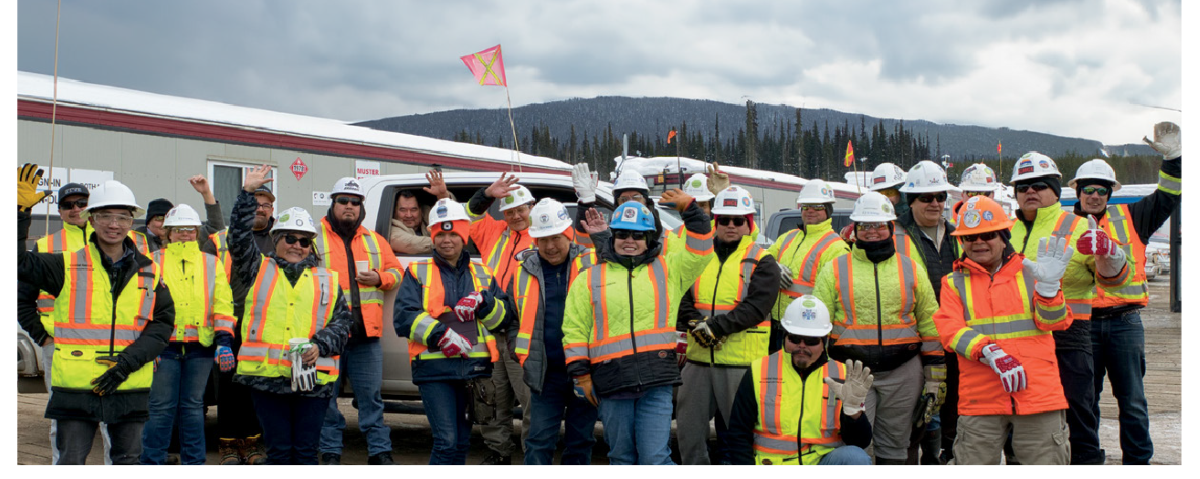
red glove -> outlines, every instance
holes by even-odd
[[[438,346],[443,355],[449,358],[457,356],[468,357],[469,352],[473,347],[469,341],[451,329],[446,329],[446,332],[438,343]]]
[[[476,310],[483,301],[482,295],[478,292],[471,292],[459,300],[454,309],[455,314],[460,322],[470,322],[475,320],[475,314]]]
[[[1027,378],[1023,366],[1019,360],[1005,352],[997,344],[989,344],[983,348],[980,361],[990,366],[996,374],[1000,376],[1004,390],[1009,393],[1017,392],[1027,388]]]
[[[839,234],[845,242],[850,243],[855,243],[855,224],[852,222],[842,228]]]
[[[1089,217],[1089,228],[1077,241],[1075,249],[1081,254],[1107,256],[1116,254],[1117,246],[1105,231],[1096,227],[1096,223],[1094,219]]]
[[[677,354],[678,365],[681,367],[686,363],[686,353],[688,342],[688,333],[684,332],[678,332],[678,338],[675,347],[675,351]]]

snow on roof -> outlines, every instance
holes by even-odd
[[[676,173],[679,167],[683,168],[685,173],[705,173],[707,162],[687,157],[679,157],[677,166],[677,157],[627,157],[623,164],[618,156],[615,160],[618,169],[629,168],[635,169],[644,176],[653,175],[660,173]],[[802,187],[807,184],[809,180],[793,175],[778,172],[722,165],[721,171],[735,176],[796,185]],[[836,182],[826,181],[835,190],[858,194],[859,190],[853,185],[842,182]],[[615,179],[614,172],[609,174]]]
[[[549,158],[517,153],[511,150],[456,142],[350,125],[343,121],[277,112],[210,101],[158,94],[95,84],[59,77],[58,82],[58,102],[62,104],[192,120],[341,141],[361,143],[443,155],[516,164],[519,155],[521,163],[549,168],[569,170],[570,164]],[[17,95],[19,99],[49,102],[53,100],[53,76],[17,71]]]

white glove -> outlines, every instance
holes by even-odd
[[[1040,238],[1038,249],[1038,258],[1036,262],[1029,259],[1023,260],[1023,270],[1027,280],[1032,279],[1036,281],[1034,289],[1042,297],[1051,298],[1057,295],[1061,287],[1061,281],[1071,257],[1074,253],[1074,249],[1068,245],[1068,239],[1054,236]]]
[[[292,367],[292,376],[291,387],[292,391],[301,391],[303,392],[312,391],[316,385],[317,376],[317,372],[314,364],[310,366],[305,366],[302,355],[307,351],[315,346],[311,343],[304,343],[291,348],[288,352]]]
[[[779,264],[779,268],[781,272],[780,287],[781,290],[787,290],[791,288],[794,284],[793,279],[793,272],[786,266],[782,264]]]
[[[464,358],[468,357],[473,346],[468,340],[460,335],[452,329],[447,328],[446,331],[438,343],[439,348],[445,357],[451,357],[460,356]]]
[[[572,181],[580,203],[595,203],[595,188],[598,182],[598,174],[591,171],[586,163],[581,163],[573,166],[572,175]]]
[[[1023,366],[1019,360],[1003,351],[997,344],[989,344],[982,349],[981,362],[990,366],[1000,377],[1005,391],[1009,393],[1017,392],[1027,388],[1027,379]]]
[[[1181,143],[1180,130],[1179,126],[1171,122],[1160,122],[1154,126],[1154,142],[1145,137],[1142,140],[1163,156],[1164,160],[1174,160],[1181,157]]]
[[[864,367],[862,361],[848,360],[846,364],[847,376],[844,383],[840,383],[833,379],[828,377],[824,379],[830,390],[831,398],[841,398],[843,402],[843,413],[851,417],[865,409],[865,397],[873,382],[870,368]]]

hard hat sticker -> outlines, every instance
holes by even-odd
[[[733,198],[727,198],[723,200],[723,205],[721,206],[728,207],[736,207],[737,205],[737,200]]]
[[[742,198],[742,202],[744,206],[750,206],[750,199],[748,196]]]
[[[993,220],[993,215],[991,211],[984,211],[982,214],[984,220],[989,221]]]
[[[548,223],[549,221],[549,215],[545,214],[543,214],[539,216],[540,220],[540,221],[544,223]]]
[[[622,213],[622,221],[632,221],[636,218],[637,214],[636,209],[632,208],[626,208]]]
[[[437,209],[436,208],[436,213],[439,218],[445,218],[448,214],[448,207],[443,204],[444,205],[439,205]]]
[[[964,215],[964,225],[969,228],[973,228],[978,227],[982,220],[980,212],[976,210],[967,210]]]
[[[279,220],[280,222],[285,223],[290,219],[290,214],[284,214]]]
[[[566,220],[569,219],[569,216],[565,209],[560,209],[558,213],[558,218],[562,220]]]
[[[699,188],[703,186],[701,181],[698,179],[696,179],[691,182],[691,186],[694,188]]]
[[[806,320],[815,320],[817,316],[816,312],[815,312],[811,310],[806,310],[802,312],[802,318]]]

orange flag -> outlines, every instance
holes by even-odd
[[[844,166],[849,167],[852,165],[855,159],[854,154],[852,143],[851,141],[848,141],[847,146],[844,162]]]
[[[667,143],[670,144],[672,140],[676,135],[676,131],[675,130],[671,130],[668,134]]]
[[[998,155],[1001,154],[1002,148],[1002,142],[998,141],[997,149]]]
[[[459,57],[469,69],[481,86],[490,85],[506,86],[506,76],[504,70],[500,45],[472,54]]]

